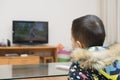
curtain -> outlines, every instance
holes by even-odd
[[[118,42],[120,43],[120,0],[117,0],[117,14],[118,18],[117,20],[118,32],[118,36],[117,34],[118,38]]]
[[[105,26],[106,37],[104,45],[108,45],[112,44],[116,42],[118,42],[119,38],[119,32],[120,34],[119,30],[119,26],[118,21],[119,23],[118,14],[118,9],[119,11],[118,6],[118,1],[120,2],[119,0],[105,0],[101,0],[101,7],[100,5],[101,9],[101,12],[100,10],[101,14],[101,19],[102,19]]]

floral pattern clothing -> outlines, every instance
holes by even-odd
[[[69,72],[68,76],[69,74],[69,76],[68,80],[109,80],[107,79],[100,73],[96,70],[92,69],[86,69],[86,70],[82,68],[80,68],[78,62],[73,62],[70,68]]]
[[[89,68],[89,69],[82,68],[80,67],[78,62],[76,61],[77,62],[74,61],[71,66],[69,70],[68,79],[69,80],[120,80],[120,61],[117,60],[115,61],[109,65],[104,68],[103,70],[98,70],[100,71],[93,69]],[[86,49],[92,51],[97,51],[104,50],[107,48],[105,47],[91,47],[89,48]]]

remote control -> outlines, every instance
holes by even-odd
[[[62,65],[56,65],[56,68],[61,69],[69,70],[70,66]]]

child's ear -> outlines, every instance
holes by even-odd
[[[82,45],[80,41],[76,41],[78,47],[82,48]]]

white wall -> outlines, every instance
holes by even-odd
[[[44,21],[49,21],[49,44],[54,45],[58,45],[56,44],[61,43],[66,47],[70,47],[71,45],[70,36],[71,38],[71,28],[72,20],[83,15],[90,14],[94,14],[98,16],[100,16],[100,0],[0,0],[0,39],[10,39],[12,42],[12,20],[27,20]]]

